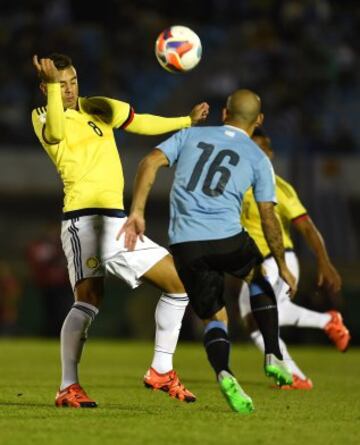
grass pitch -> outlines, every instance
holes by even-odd
[[[175,359],[175,366],[186,386],[198,396],[195,404],[187,404],[172,399],[166,394],[145,389],[142,384],[142,376],[150,363],[152,355],[152,343],[144,343],[89,340],[80,367],[82,384],[99,405],[97,409],[59,409],[54,407],[53,402],[59,379],[59,349],[57,341],[25,340],[0,340],[0,444],[73,444],[77,445],[138,444],[226,445],[269,444],[330,444],[360,444],[360,350],[354,348],[342,355],[332,347],[290,348],[295,358],[314,383],[313,391],[281,391],[270,387],[270,381],[263,375],[261,354],[251,345],[234,345],[232,353],[232,367],[244,389],[253,399],[256,410],[254,414],[244,416],[231,412],[217,386],[201,345],[180,343]]]

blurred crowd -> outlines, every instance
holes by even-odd
[[[71,287],[69,283],[65,257],[63,253],[59,234],[61,225],[57,222],[47,221],[44,227],[39,226],[39,234],[28,242],[23,251],[26,267],[25,275],[21,277],[9,261],[0,258],[0,335],[8,336],[25,334],[28,330],[34,335],[42,335],[55,338],[59,335],[62,323],[73,302],[73,297]],[[32,327],[27,324],[28,319],[32,320]]]
[[[134,102],[139,110],[151,103],[151,112],[158,105],[169,100],[170,90],[162,78],[159,86],[159,68],[153,54],[154,41],[161,30],[171,24],[183,24],[194,28],[201,36],[204,46],[204,66],[208,75],[200,85],[193,84],[189,94],[196,98],[200,91],[202,98],[220,106],[225,96],[238,87],[253,88],[261,94],[267,116],[266,125],[280,151],[285,152],[300,148],[309,152],[351,153],[360,151],[360,126],[356,125],[360,104],[357,98],[360,92],[359,60],[360,30],[360,3],[354,0],[340,2],[324,0],[204,0],[179,2],[178,7],[165,0],[107,0],[97,8],[82,0],[15,0],[11,2],[2,2],[1,12],[0,51],[4,62],[0,73],[0,131],[2,144],[35,144],[29,115],[31,108],[42,103],[31,63],[33,53],[44,55],[54,50],[70,54],[79,70],[82,94],[103,94]],[[168,75],[168,83],[174,82],[174,76]]]

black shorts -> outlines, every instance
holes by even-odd
[[[195,313],[202,319],[207,319],[211,317],[222,308],[224,307],[224,301],[223,297],[224,289],[224,274],[227,273],[239,278],[243,278],[248,275],[254,266],[261,263],[263,259],[261,253],[253,240],[249,235],[244,231],[227,239],[185,242],[171,245],[170,249],[173,255],[177,271],[184,285]]]

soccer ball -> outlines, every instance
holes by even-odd
[[[161,32],[156,41],[155,48],[155,52],[157,59],[162,67],[168,71],[173,73],[189,71],[195,67],[200,61],[202,53],[202,47],[200,39],[196,33],[189,28],[184,26],[172,26]]]

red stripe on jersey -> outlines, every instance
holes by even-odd
[[[120,128],[124,129],[133,121],[135,113],[133,108],[131,107],[130,106],[129,114],[127,118],[121,126]]]
[[[309,219],[309,217],[307,213],[300,215],[292,219],[292,223],[296,224],[298,222],[305,219]]]

